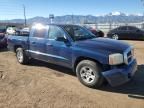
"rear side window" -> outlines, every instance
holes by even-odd
[[[44,28],[40,28],[42,29],[34,28],[33,30],[33,34],[32,32],[33,37],[44,38],[45,38],[46,34],[47,36],[48,31],[46,27]]]

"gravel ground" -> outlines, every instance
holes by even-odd
[[[138,70],[133,80],[124,85],[117,87],[113,88],[108,85],[104,85],[101,89],[94,89],[88,88],[82,85],[77,79],[74,73],[70,70],[63,67],[58,66],[38,61],[34,60],[28,65],[20,65],[17,61],[14,53],[10,52],[6,50],[1,50],[0,53],[0,108],[129,108],[144,108],[144,41],[126,41],[135,47],[135,55],[138,61]]]

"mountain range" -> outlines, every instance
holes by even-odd
[[[71,24],[71,23],[75,24],[92,23],[139,23],[144,21],[144,16],[141,14],[127,14],[120,12],[111,12],[111,13],[104,15],[99,15],[95,16],[89,15],[86,16],[82,15],[71,15],[59,16],[55,16],[55,18],[53,20],[54,23],[63,24]],[[35,22],[40,23],[50,23],[50,19],[46,17],[42,17],[38,16],[36,17],[27,19],[27,22],[28,24],[37,23]],[[15,19],[11,20],[7,20],[8,22],[17,23],[24,23],[24,19]]]

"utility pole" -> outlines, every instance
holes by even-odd
[[[72,24],[74,24],[74,15],[72,13]]]
[[[144,5],[144,0],[141,0],[142,4],[143,7]],[[143,14],[143,22],[144,20],[144,12]]]
[[[144,29],[144,14],[143,12],[142,24],[142,29]],[[144,0],[141,0],[143,7],[144,5]]]
[[[24,18],[24,22],[25,28],[27,26],[27,22],[26,15],[26,9],[24,4],[23,6],[23,10]]]

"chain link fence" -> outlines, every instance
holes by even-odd
[[[104,24],[84,24],[84,26],[88,26],[101,30],[106,34],[108,33],[108,31],[116,28],[122,26],[134,26],[141,29],[144,29],[144,23],[127,23],[129,24],[123,23],[119,23],[115,24],[111,23],[108,23]]]

